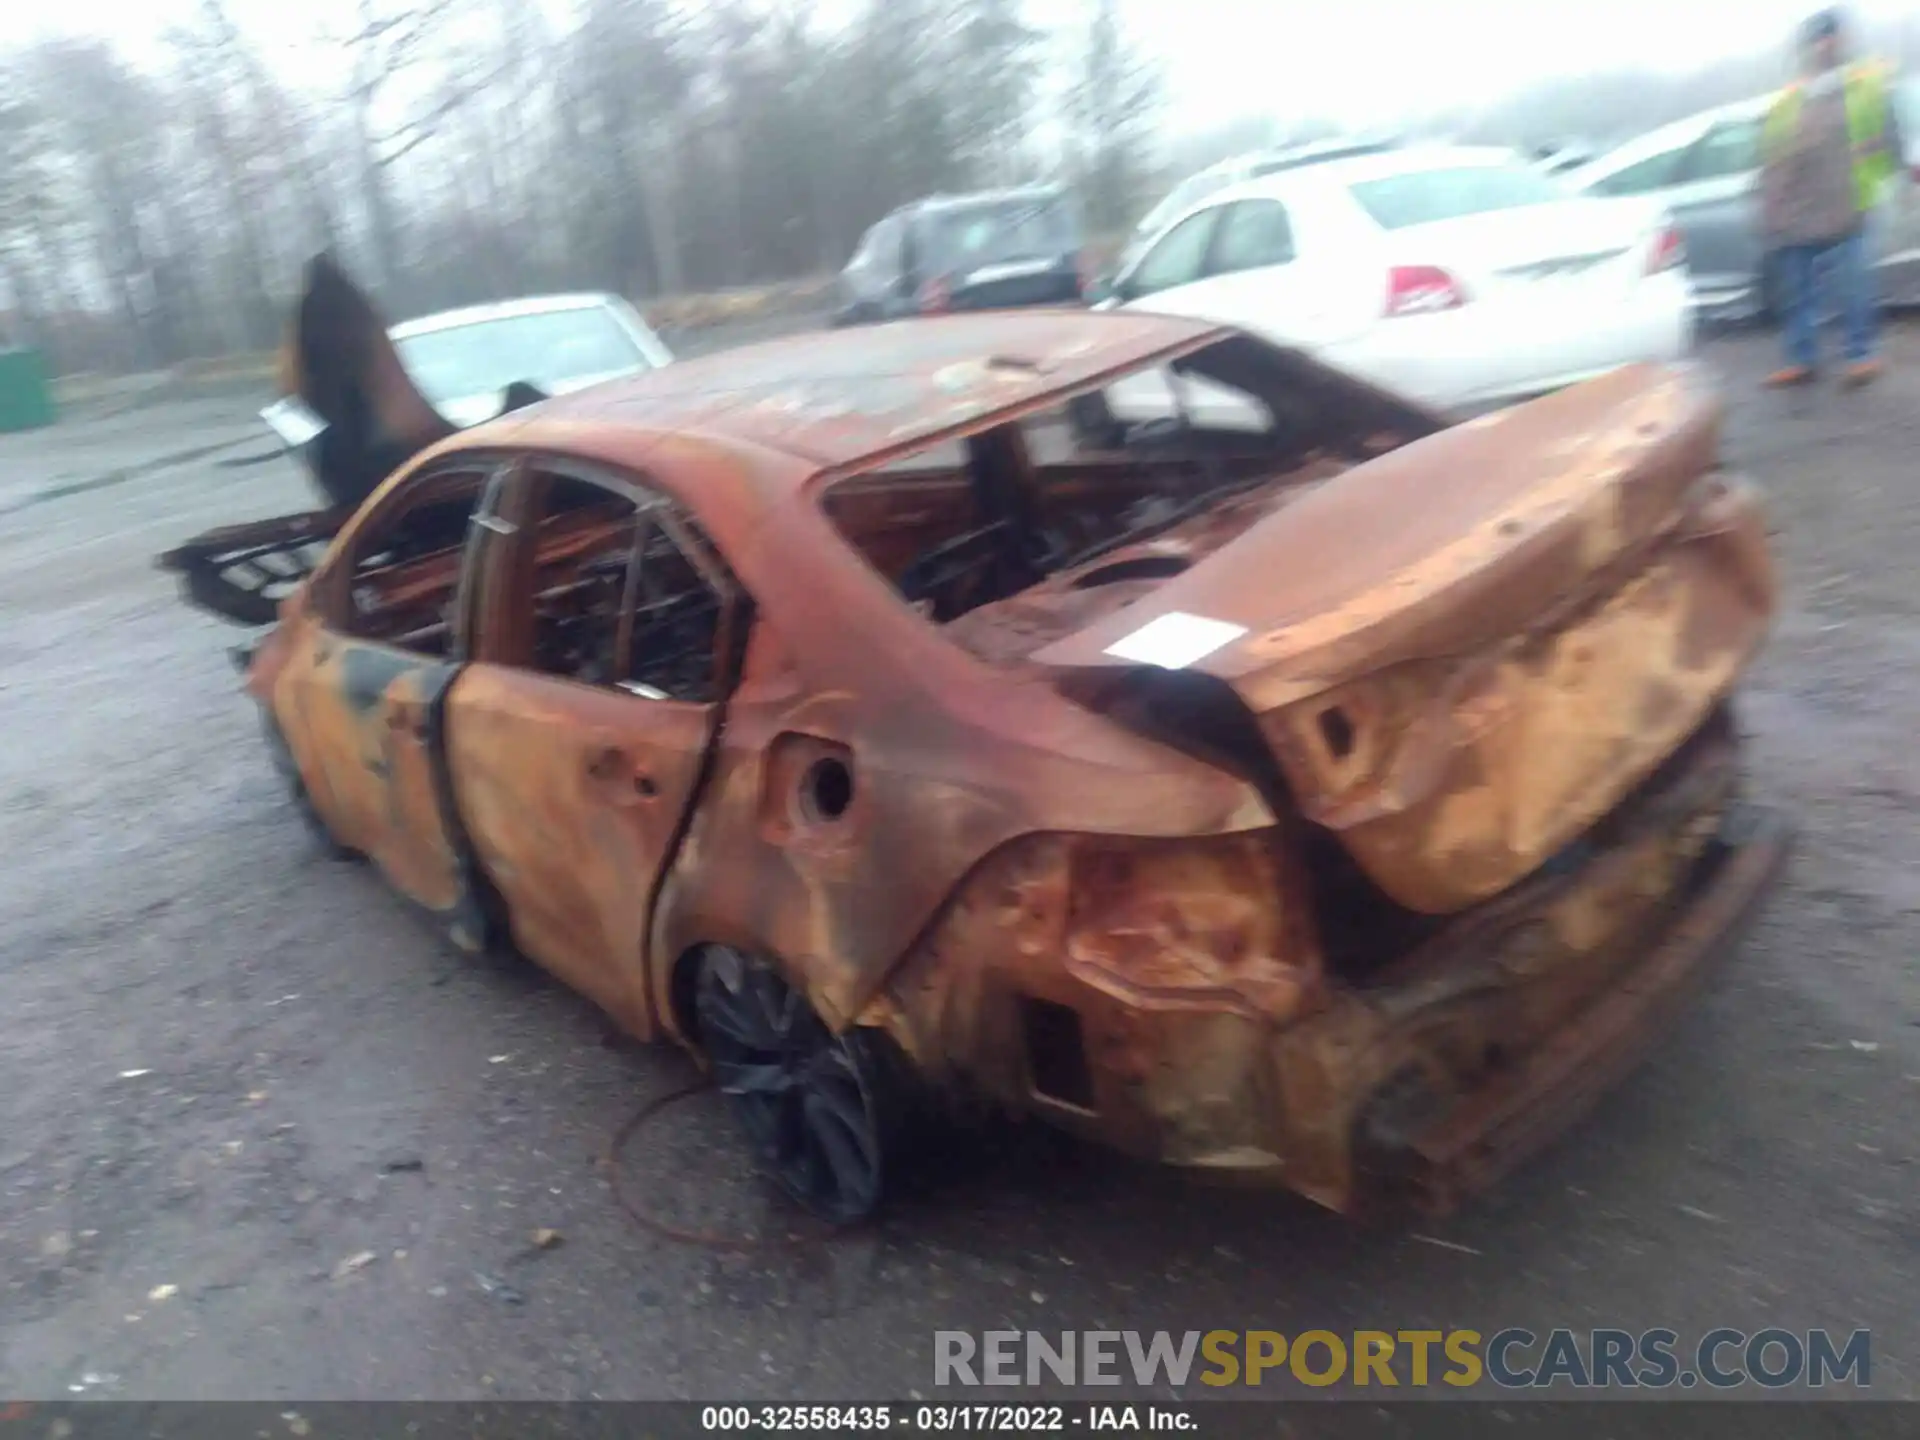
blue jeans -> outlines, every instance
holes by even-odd
[[[1834,242],[1783,246],[1778,253],[1785,311],[1783,340],[1789,364],[1814,369],[1818,361],[1818,330],[1822,313],[1829,313],[1836,297],[1844,328],[1845,359],[1855,363],[1872,358],[1878,339],[1878,298],[1864,230]],[[1837,297],[1822,294],[1828,282],[1838,289]]]

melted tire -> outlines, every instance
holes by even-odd
[[[695,983],[694,1006],[698,1038],[765,1174],[802,1209],[833,1225],[847,1225],[872,1216],[884,1199],[895,1161],[894,1149],[903,1117],[901,1076],[884,1036],[857,1029],[836,1036],[773,964],[718,945],[703,955]]]

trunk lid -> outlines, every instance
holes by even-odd
[[[1540,305],[1585,300],[1601,303],[1616,301],[1641,280],[1659,215],[1638,204],[1584,197],[1561,202],[1488,212],[1387,231],[1389,263],[1440,266],[1461,279],[1473,303]]]
[[[1447,913],[1497,893],[1538,867],[1613,807],[1711,714],[1764,634],[1774,600],[1763,532],[1750,492],[1713,475],[1721,409],[1690,370],[1637,366],[1409,444],[1301,495],[1180,575],[1031,656],[1032,662],[1084,681],[1088,671],[1191,670],[1225,683],[1244,701],[1305,816],[1336,831],[1377,883],[1404,906]]]

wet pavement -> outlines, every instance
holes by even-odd
[[[1706,354],[1734,383],[1728,453],[1771,492],[1789,606],[1743,706],[1762,796],[1792,809],[1803,829],[1789,884],[1660,1053],[1585,1125],[1494,1194],[1447,1223],[1358,1229],[1283,1195],[1213,1190],[1024,1130],[953,1142],[874,1227],[831,1241],[727,1253],[639,1227],[613,1202],[605,1147],[636,1108],[692,1078],[680,1057],[615,1042],[590,1007],[531,969],[452,955],[366,869],[319,856],[283,800],[223,649],[240,633],[182,607],[150,556],[207,526],[307,506],[307,491],[285,464],[222,466],[261,449],[238,401],[151,408],[0,441],[0,1234],[0,1396],[906,1398],[930,1391],[936,1328],[1248,1329],[1615,1326],[1872,1329],[1874,1394],[1920,1398],[1920,635],[1920,332],[1900,332],[1886,384],[1859,395],[1761,396],[1752,385],[1772,357],[1760,338],[1715,343]],[[779,1235],[785,1231],[710,1095],[661,1111],[619,1161],[623,1190],[682,1227]]]

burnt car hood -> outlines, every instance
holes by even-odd
[[[1303,814],[1337,831],[1382,888],[1413,910],[1449,913],[1497,893],[1555,855],[1656,767],[1716,707],[1764,636],[1775,599],[1762,522],[1751,491],[1714,471],[1721,407],[1691,369],[1638,366],[1409,444],[1313,489],[1145,596],[1034,652],[1029,661],[1084,686],[1090,671],[1192,671],[1229,685],[1253,715]]]

